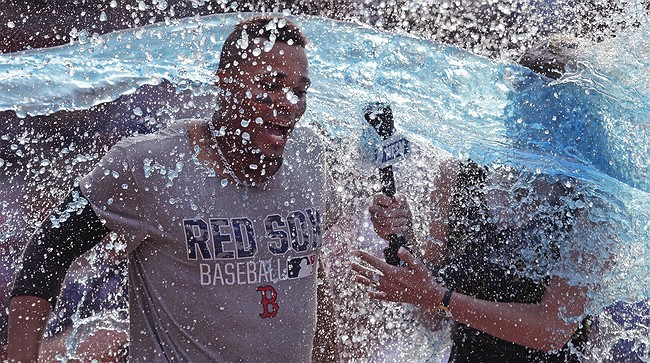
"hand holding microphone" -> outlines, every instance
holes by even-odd
[[[389,246],[384,249],[385,261],[392,265],[399,266],[404,265],[396,252],[403,246],[409,249],[404,235],[412,234],[410,226],[410,212],[405,200],[401,197],[394,198],[396,191],[392,168],[392,164],[404,157],[409,152],[409,142],[405,139],[396,139],[392,138],[395,130],[394,125],[392,111],[389,105],[381,103],[372,103],[367,106],[364,118],[376,131],[383,141],[380,154],[378,159],[380,179],[384,196],[376,196],[370,211],[376,229],[379,235],[389,241]]]
[[[407,243],[413,241],[412,215],[406,199],[400,194],[390,197],[380,194],[373,196],[373,203],[369,208],[370,218],[373,224],[376,233],[384,239],[389,240],[391,239],[390,235],[402,236]]]

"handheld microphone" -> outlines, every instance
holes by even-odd
[[[374,128],[384,142],[382,145],[382,152],[380,158],[381,163],[379,169],[380,181],[382,188],[382,193],[387,196],[391,197],[395,195],[396,190],[392,167],[392,164],[407,153],[409,148],[408,141],[404,139],[390,140],[395,131],[392,111],[389,104],[377,103],[368,104],[365,110],[364,117],[369,124]],[[384,256],[387,263],[397,266],[405,265],[396,254],[399,248],[403,246],[407,248],[405,239],[402,235],[391,234],[389,237],[389,246],[384,249]]]

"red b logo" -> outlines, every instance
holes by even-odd
[[[271,286],[259,286],[256,291],[261,292],[262,296],[261,304],[263,308],[263,312],[259,314],[261,318],[272,318],[276,316],[279,307],[276,301],[277,295],[275,289]]]

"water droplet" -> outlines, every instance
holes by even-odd
[[[273,49],[275,42],[270,40],[266,41],[264,41],[263,46],[264,51],[267,52],[271,51]],[[270,37],[275,38],[273,35]]]
[[[9,21],[7,24],[8,27],[11,28],[15,28],[15,23],[13,21]]]
[[[151,166],[152,160],[147,158],[145,158],[143,162],[143,167],[144,177],[147,178],[151,176],[152,172],[153,171]]]
[[[240,124],[241,124],[241,126],[245,128],[246,126],[247,128],[250,123],[250,120],[242,120]]]
[[[237,43],[238,48],[242,49],[243,50],[248,48],[249,42],[248,33],[244,30],[243,32],[242,30],[241,38],[237,40],[236,45]],[[240,54],[243,56],[244,54],[245,53]]]
[[[157,6],[155,7],[159,10],[165,10],[168,6],[168,4],[166,0],[159,0]]]
[[[99,20],[102,22],[104,22],[108,20],[107,13],[106,15],[105,11],[102,11],[100,15]]]
[[[214,136],[218,137],[223,136],[226,134],[226,126],[222,126],[221,128],[214,133]]]
[[[299,100],[299,98],[291,91],[290,91],[286,93],[286,97],[288,101],[292,104],[297,104]]]

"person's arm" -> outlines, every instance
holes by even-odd
[[[99,219],[88,202],[77,188],[71,192],[58,209],[47,218],[32,237],[23,254],[23,266],[16,277],[11,295],[8,340],[8,362],[36,362],[38,355],[39,345],[42,339],[48,316],[51,312],[70,264],[78,257],[89,250],[100,241],[110,232]]]
[[[39,347],[42,340],[48,317],[52,310],[50,302],[42,298],[31,296],[17,296],[11,299],[9,314],[9,328],[7,357],[9,362],[36,362],[38,358]]]
[[[111,363],[126,362],[128,339],[128,323],[117,320],[112,311],[108,311],[92,317],[75,322],[76,327],[69,327],[64,331],[52,337],[43,339],[40,346],[39,362],[46,363],[58,361],[57,356],[65,356],[68,363],[94,362]],[[73,333],[77,346],[69,346],[69,340]]]
[[[406,240],[408,244],[413,245],[414,239],[414,235],[412,223],[412,217],[410,209],[404,196],[398,193],[391,197],[380,194],[373,195],[373,203],[368,209],[375,231],[381,238],[388,240],[390,234],[397,234],[403,236]]]
[[[451,208],[449,196],[456,181],[459,168],[458,161],[452,157],[441,161],[434,173],[436,174],[429,197],[430,206],[428,216],[430,220],[428,237],[423,241],[414,241],[412,215],[406,199],[398,193],[393,198],[378,194],[373,198],[373,205],[368,208],[375,231],[380,237],[387,239],[389,234],[401,231],[407,240],[407,244],[413,246],[419,246],[422,260],[430,270],[437,271],[447,258],[448,219]],[[435,312],[423,307],[419,307],[418,315],[421,322],[432,330],[438,330],[442,325],[444,318]]]
[[[431,205],[429,219],[430,219],[428,240],[422,241],[415,241],[415,234],[413,230],[413,217],[405,197],[398,192],[394,197],[388,197],[377,193],[373,198],[373,203],[369,208],[370,217],[376,233],[382,238],[387,240],[390,234],[397,233],[405,237],[408,245],[421,247],[423,260],[430,268],[440,266],[446,258],[447,252],[446,244],[448,232],[448,219],[451,208],[449,196],[456,181],[459,165],[456,159],[449,158],[441,161],[438,165],[438,169],[433,172],[437,174],[428,200]]]
[[[564,346],[578,327],[586,304],[587,292],[585,287],[572,286],[561,278],[552,277],[539,304],[501,303],[483,300],[453,292],[448,308],[452,319],[496,337],[535,349],[546,351],[556,350]],[[352,266],[358,274],[357,281],[375,289],[368,292],[370,296],[378,299],[409,303],[430,311],[436,311],[440,306],[446,291],[443,285],[437,284],[423,263],[417,260],[405,250],[399,253],[408,264],[407,268],[390,267],[382,261],[360,251],[359,256],[373,268],[372,270],[358,264]],[[375,204],[381,210],[373,221],[375,228],[386,234],[402,229],[406,215],[400,203]],[[438,223],[432,226],[431,234],[440,236],[442,241],[447,241],[446,232],[448,228],[447,217],[449,213],[445,213],[445,201],[449,200],[451,188],[456,182],[453,166],[441,175],[452,175],[438,200],[439,206],[442,210]],[[553,195],[564,195],[541,188],[542,201]],[[445,257],[444,242],[434,255]],[[381,283],[377,284],[377,275],[372,273],[374,268],[380,271],[384,276],[380,278]]]
[[[586,292],[584,288],[571,286],[559,278],[552,278],[540,303],[536,304],[514,303],[504,303],[482,300],[469,296],[453,292],[448,307],[448,316],[455,321],[465,324],[498,338],[537,350],[548,351],[557,350],[564,346],[578,327],[586,304]],[[407,263],[407,267],[392,266],[369,254],[360,251],[356,254],[372,267],[372,269],[354,263],[352,267],[357,273],[356,281],[374,288],[367,293],[374,299],[408,303],[430,310],[438,310],[446,292],[445,287],[434,282],[425,266],[404,249],[400,249],[399,254],[400,258]],[[373,270],[377,270],[382,274],[379,284],[373,283]]]
[[[561,349],[571,338],[574,333],[579,327],[585,309],[587,292],[585,287],[571,286],[564,280],[558,277],[552,277],[540,303],[535,304],[515,303],[503,303],[481,300],[465,295],[454,293],[449,304],[449,311],[453,320],[465,324],[499,338],[538,350],[549,352]]]

